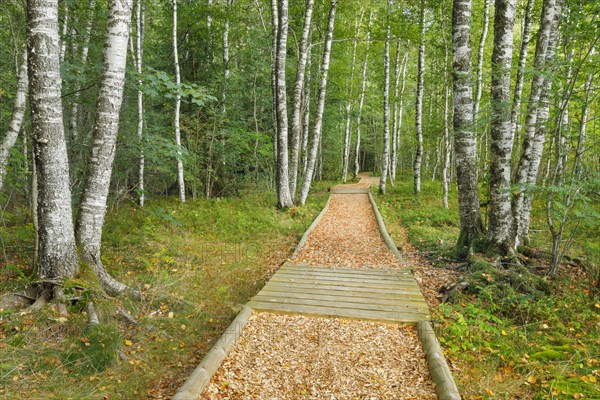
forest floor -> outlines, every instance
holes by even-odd
[[[314,188],[306,207],[277,212],[273,195],[258,192],[239,198],[200,200],[181,205],[173,198],[153,199],[144,210],[130,203],[109,209],[103,240],[103,262],[117,278],[144,291],[144,302],[105,298],[89,270],[67,284],[67,294],[73,298],[66,321],[54,308],[46,308],[36,315],[14,315],[10,309],[0,310],[0,399],[157,399],[171,396],[217,340],[240,309],[256,293],[290,255],[300,237],[324,205],[334,182],[321,182]],[[528,257],[527,268],[547,282],[551,290],[542,292],[509,291],[501,275],[487,269],[479,271],[478,291],[465,293],[441,304],[440,290],[465,274],[476,274],[454,258],[451,250],[459,232],[456,192],[452,190],[449,211],[442,207],[439,183],[424,181],[419,200],[412,195],[412,180],[407,178],[389,187],[387,195],[375,197],[390,234],[413,269],[432,310],[436,329],[464,399],[600,399],[600,299],[591,292],[589,275],[579,267],[563,265],[556,280],[547,278],[547,251],[550,244],[544,224],[543,204],[537,204],[533,217],[532,249],[540,250]],[[31,282],[33,244],[33,231],[27,206],[14,195],[0,199],[3,205],[0,228],[0,293],[18,290]],[[600,264],[600,247],[596,228],[582,225],[570,254]],[[101,320],[101,332],[86,330],[85,303],[93,299]],[[124,306],[140,323],[134,327],[115,317],[116,306]],[[121,351],[127,360],[117,360],[115,350]]]

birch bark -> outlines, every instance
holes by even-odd
[[[461,228],[457,245],[460,250],[466,249],[470,253],[474,242],[478,240],[483,232],[483,228],[480,211],[478,188],[477,184],[476,143],[475,134],[473,130],[473,104],[471,80],[472,74],[470,39],[472,7],[471,0],[453,0],[453,22],[452,26],[453,38],[453,124],[455,141],[456,175],[458,190],[460,221]]]
[[[484,0],[483,28],[479,43],[478,53],[477,74],[476,87],[475,100],[473,106],[473,114],[475,131],[477,134],[477,129],[480,105],[482,96],[483,76],[483,67],[485,44],[489,28],[489,11],[491,0]]]
[[[390,109],[389,100],[390,78],[390,53],[389,49],[390,41],[390,33],[391,29],[390,24],[391,0],[388,0],[387,16],[386,37],[384,48],[384,82],[383,105],[383,117],[384,121],[383,138],[382,171],[380,179],[380,183],[379,190],[381,194],[385,194],[386,190],[387,178],[389,166],[390,150]]]
[[[491,155],[489,185],[490,189],[489,222],[487,237],[491,245],[503,254],[512,252],[511,236],[512,222],[510,190],[511,164],[512,147],[513,149],[510,113],[510,97],[511,69],[513,50],[513,33],[516,14],[516,0],[495,0],[494,45],[492,59],[491,108],[492,115],[491,124]]]
[[[6,135],[0,145],[0,190],[2,189],[5,175],[6,173],[6,167],[10,153],[11,148],[15,145],[20,132],[26,109],[27,93],[29,87],[27,63],[27,51],[24,51],[22,62],[20,66],[17,81],[17,91],[14,102],[12,116]]]
[[[178,91],[176,97],[174,118],[175,136],[175,143],[178,148],[177,153],[177,177],[179,193],[179,199],[183,204],[186,200],[185,184],[184,175],[184,171],[181,148],[180,116],[181,98],[179,90],[181,83],[178,49],[178,41],[177,24],[178,20],[177,9],[177,0],[173,0],[173,25],[172,36],[173,44],[174,64],[176,84]]]
[[[92,137],[92,150],[85,179],[84,190],[77,220],[76,233],[82,259],[87,264],[92,266],[104,290],[111,295],[118,295],[129,289],[126,285],[115,280],[106,270],[101,260],[101,239],[117,139],[119,127],[119,115],[123,99],[126,65],[127,51],[132,11],[132,0],[109,0],[108,17],[103,55],[103,64],[98,99],[96,106],[97,112]]]
[[[373,13],[371,11],[369,18],[366,40],[365,52],[365,56],[363,64],[362,73],[362,80],[361,91],[359,101],[359,105],[357,117],[357,135],[355,151],[355,160],[354,175],[357,176],[360,171],[360,157],[361,135],[361,119],[365,96],[367,79],[368,57],[370,41],[370,28],[372,21],[373,17]]]
[[[303,182],[300,198],[300,204],[304,205],[308,196],[310,189],[317,159],[317,155],[321,141],[323,118],[327,85],[327,81],[329,69],[331,48],[333,37],[337,0],[331,0],[330,5],[330,9],[328,19],[328,23],[321,67],[321,76],[318,90],[315,120],[311,137],[311,141],[307,166],[307,170],[305,178]]]
[[[143,61],[144,22],[144,14],[142,2],[144,0],[137,0],[136,7],[136,55],[135,59],[136,63],[136,71],[139,77],[138,81],[137,104],[138,119],[137,124],[137,134],[140,151],[138,163],[138,188],[139,194],[138,201],[140,206],[144,208],[145,200],[145,186],[144,181],[145,159],[143,135],[144,116],[143,99],[143,93],[142,88],[143,82],[141,78]]]
[[[448,64],[449,52],[445,26],[446,17],[445,2],[442,2],[442,14],[441,18],[442,24],[442,35],[444,46],[444,124],[443,151],[444,162],[442,172],[442,199],[444,207],[448,210],[448,200],[450,180],[451,145],[449,131],[449,102],[450,98],[449,87],[449,68]]]
[[[418,61],[418,68],[416,101],[415,124],[416,139],[417,143],[416,148],[415,157],[413,165],[414,185],[414,194],[419,196],[421,188],[421,174],[423,151],[422,115],[423,111],[424,79],[425,65],[425,1],[422,0],[421,5],[420,27],[421,32]]]
[[[26,9],[27,17],[27,49],[29,90],[32,115],[33,140],[38,190],[37,208],[39,252],[36,275],[41,278],[58,279],[75,276],[79,269],[72,218],[71,197],[69,182],[69,171],[61,96],[60,53],[60,44],[57,0],[28,0]]]
[[[298,169],[300,152],[301,138],[303,130],[302,121],[302,104],[304,91],[305,75],[307,65],[309,37],[311,26],[312,16],[314,5],[314,0],[307,0],[302,33],[299,49],[296,77],[293,93],[292,118],[291,164],[290,169],[290,192],[293,201],[295,199],[298,177]]]

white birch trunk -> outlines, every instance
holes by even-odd
[[[531,37],[531,30],[532,12],[535,0],[527,0],[527,3],[524,17],[522,38],[519,57],[515,87],[511,112],[511,135],[514,141],[517,132],[519,128],[519,112],[521,107],[521,103],[523,86],[526,62],[527,62],[528,48]]]
[[[387,16],[386,37],[384,45],[384,82],[383,105],[383,118],[384,122],[383,137],[382,170],[379,189],[380,193],[385,194],[386,192],[387,177],[388,173],[390,156],[390,109],[389,100],[390,78],[390,49],[390,33],[391,29],[390,24],[391,0],[388,0]]]
[[[58,0],[29,0],[26,8],[27,18],[27,47],[29,91],[32,114],[33,141],[38,184],[37,215],[39,226],[37,237],[39,246],[36,275],[41,278],[58,279],[75,276],[79,268],[72,218],[71,195],[69,180],[69,169],[63,119],[61,92],[59,23],[58,18]]]
[[[329,69],[331,48],[333,37],[337,0],[331,0],[330,5],[330,9],[328,19],[328,23],[324,47],[321,69],[321,77],[318,91],[315,120],[312,133],[308,160],[307,165],[307,170],[301,191],[300,200],[300,204],[304,205],[308,196],[310,189],[317,159],[317,153],[319,149],[321,141],[323,118],[327,85],[327,81]]]
[[[279,208],[285,208],[293,206],[292,198],[290,193],[289,178],[288,136],[289,132],[287,106],[286,67],[288,24],[288,0],[279,0],[278,16],[279,20],[277,36],[276,76],[277,100],[277,148],[278,150],[276,168],[277,172],[276,183],[276,188]]]
[[[533,67],[536,71],[532,78],[531,87],[527,111],[524,136],[520,159],[517,168],[515,176],[515,183],[519,186],[519,190],[514,196],[512,202],[513,224],[513,243],[516,250],[525,234],[527,219],[523,214],[527,186],[534,183],[537,172],[536,164],[537,152],[534,144],[538,122],[538,112],[540,97],[545,86],[551,85],[550,80],[545,83],[544,75],[547,65],[549,47],[553,47],[553,31],[554,27],[558,28],[558,20],[559,11],[557,5],[557,0],[544,0],[539,31],[537,35],[537,41]]]
[[[28,81],[27,56],[27,51],[23,51],[23,59],[18,73],[17,82],[17,91],[14,102],[12,116],[6,135],[0,145],[0,190],[2,189],[8,161],[11,149],[15,144],[19,135],[26,110],[27,92],[29,88]]]
[[[583,174],[583,158],[585,150],[586,137],[587,133],[587,125],[589,110],[590,95],[591,93],[594,74],[588,74],[584,88],[585,97],[582,108],[580,126],[576,150],[573,162],[571,181],[571,185],[573,185],[580,181]]]
[[[476,139],[473,127],[473,104],[471,80],[472,74],[470,39],[472,9],[471,0],[453,0],[453,22],[452,26],[453,40],[453,105],[454,109],[453,118],[453,123],[455,142],[456,176],[458,188],[460,223],[461,228],[457,246],[461,250],[466,249],[469,253],[474,241],[478,240],[482,234],[483,228],[480,211],[477,177],[476,150]]]
[[[413,164],[414,186],[414,194],[419,196],[421,188],[421,174],[423,151],[422,115],[423,111],[424,80],[425,66],[425,2],[422,0],[421,5],[421,17],[420,15],[421,32],[418,61],[416,102],[415,125],[416,139],[417,143],[414,162]]]
[[[92,149],[85,180],[84,189],[78,215],[76,232],[82,258],[88,265],[92,266],[104,290],[111,295],[118,295],[129,288],[109,275],[101,261],[101,239],[113,164],[119,127],[119,115],[123,99],[128,43],[133,4],[131,0],[109,0],[108,17],[106,35],[103,53],[103,65],[97,105],[97,111],[92,138]]]
[[[495,0],[494,45],[492,59],[491,105],[492,110],[491,131],[491,155],[489,185],[490,189],[489,222],[487,237],[491,245],[504,254],[512,252],[511,236],[512,222],[510,188],[512,147],[513,149],[510,113],[511,68],[513,51],[513,33],[516,14],[516,0]]]
[[[64,3],[64,12],[62,28],[61,36],[61,40],[60,59],[61,63],[64,61],[66,54],[67,41],[66,38],[69,31],[69,18],[70,16],[69,11],[69,7],[68,3]]]
[[[301,150],[302,156],[302,175],[303,179],[306,175],[306,172],[308,156],[308,142],[310,130],[310,106],[311,92],[310,88],[311,82],[311,69],[312,65],[311,56],[311,51],[309,47],[308,52],[307,68],[306,77],[306,81],[304,99],[304,115],[303,130]]]
[[[473,114],[476,134],[478,124],[480,104],[482,96],[483,74],[483,67],[485,44],[487,37],[489,26],[489,7],[492,0],[484,0],[484,5],[483,28],[479,43],[478,55],[476,89],[475,99],[473,107]]]
[[[445,24],[446,18],[445,1],[442,6],[442,13],[441,17],[442,23],[442,35],[444,46],[444,125],[443,148],[443,156],[444,160],[442,172],[442,197],[443,205],[447,210],[449,207],[448,200],[450,181],[451,144],[449,130],[449,102],[450,98],[449,87],[449,64],[448,66],[449,53]]]
[[[144,13],[142,3],[143,0],[137,0],[136,9],[136,70],[140,78],[138,79],[137,108],[138,113],[137,130],[137,134],[140,151],[138,163],[138,188],[139,194],[138,201],[140,206],[144,208],[145,200],[145,186],[144,181],[145,159],[143,135],[144,116],[143,99],[143,93],[142,88],[143,82],[141,78],[143,62],[144,19]]]
[[[361,119],[365,96],[366,90],[367,77],[368,57],[370,41],[370,27],[372,22],[373,16],[373,12],[371,12],[369,18],[366,40],[365,53],[365,58],[363,63],[362,74],[362,80],[361,91],[359,101],[359,105],[357,117],[357,135],[355,151],[355,160],[354,175],[357,176],[360,171],[360,156],[361,134]]]
[[[176,97],[174,118],[175,136],[175,143],[178,148],[177,155],[177,177],[179,193],[179,199],[183,204],[186,200],[183,160],[182,159],[181,144],[180,117],[181,97],[178,91]],[[180,70],[178,52],[178,45],[177,22],[178,18],[177,11],[177,0],[173,0],[173,25],[172,38],[173,42],[174,64],[176,84],[178,90],[181,84]]]
[[[399,83],[401,71],[403,65],[400,65],[400,41],[398,40],[396,48],[396,54],[394,70],[394,105],[392,121],[393,121],[392,129],[391,133],[392,137],[392,141],[390,171],[390,180],[393,184],[396,178],[396,173],[399,142],[399,131],[398,127],[399,119],[398,112],[399,114],[399,107],[398,103],[399,97]]]
[[[299,49],[296,77],[293,93],[292,116],[291,162],[289,175],[290,183],[290,192],[293,201],[295,199],[298,179],[298,170],[301,142],[301,138],[303,130],[302,121],[302,103],[304,91],[305,74],[308,57],[308,48],[312,17],[314,5],[314,0],[307,0],[304,18],[303,27]]]
[[[275,167],[274,169],[275,173],[275,181],[277,181],[278,169],[277,167],[278,163],[278,138],[277,107],[277,70],[276,66],[277,62],[277,50],[278,42],[277,38],[279,29],[278,9],[277,0],[271,0],[271,17],[272,29],[271,34],[272,38],[271,49],[271,82],[272,96],[273,134],[273,159]]]

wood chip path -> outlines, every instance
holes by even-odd
[[[320,399],[327,400],[360,399],[394,400],[403,399],[437,399],[422,349],[413,326],[417,321],[430,320],[427,304],[410,270],[402,265],[386,245],[379,231],[367,190],[378,178],[363,177],[358,184],[334,186],[328,209],[295,258],[280,268],[266,285],[247,305],[255,310],[238,341],[203,393],[201,399],[258,399],[271,400]]]

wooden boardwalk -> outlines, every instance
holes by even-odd
[[[388,322],[415,324],[420,321],[431,320],[427,304],[416,282],[408,269],[384,269],[380,270],[368,269],[321,268],[304,265],[293,265],[286,263],[275,274],[261,291],[249,302],[248,306],[256,310],[282,313],[307,314],[322,316],[332,316]]]

